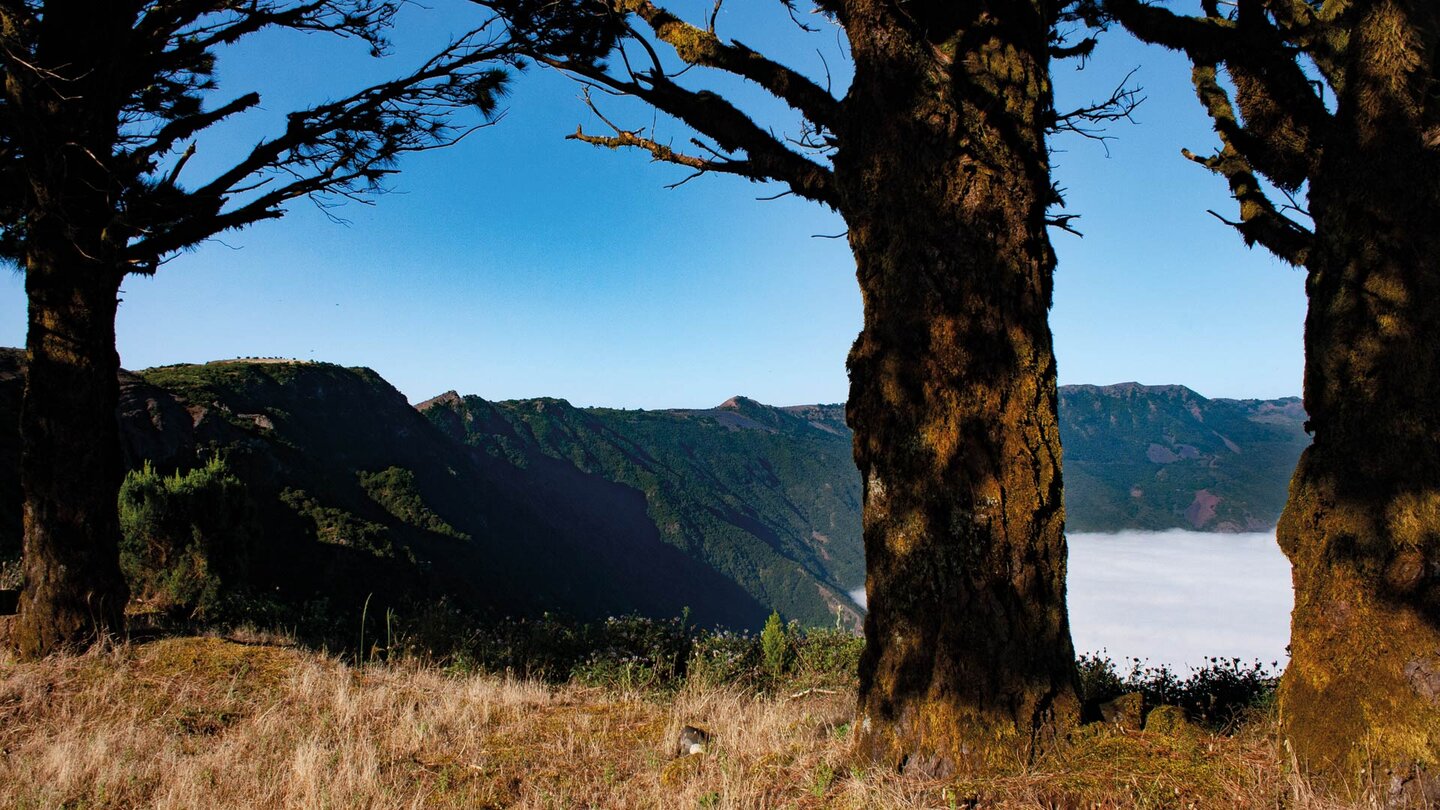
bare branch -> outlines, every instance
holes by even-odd
[[[818,125],[834,131],[839,121],[839,102],[829,92],[798,72],[765,57],[738,42],[723,43],[714,33],[689,24],[647,0],[623,0],[623,5],[648,23],[658,38],[670,45],[685,63],[719,69],[750,80],[783,101]]]
[[[773,180],[785,183],[800,196],[834,207],[836,202],[832,170],[789,149],[772,134],[762,129],[751,119],[725,99],[713,92],[688,90],[663,77],[649,77],[648,86],[616,79],[595,66],[540,57],[539,61],[593,83],[644,100],[656,108],[680,120],[714,142],[720,149],[729,154],[744,153],[746,159],[727,164],[732,167],[743,164],[746,176],[753,180]],[[639,144],[627,143],[623,145],[645,148]],[[719,171],[712,166],[708,170]]]
[[[1048,129],[1051,133],[1068,132],[1103,143],[1109,140],[1102,127],[1092,127],[1085,124],[1101,124],[1124,120],[1133,122],[1132,113],[1146,100],[1140,94],[1140,88],[1129,85],[1137,69],[1132,69],[1115,88],[1107,99],[1074,109],[1066,113],[1055,115]]]
[[[1077,214],[1068,214],[1064,215],[1058,215],[1046,218],[1046,226],[1056,227],[1082,238],[1085,235],[1071,226],[1070,222],[1081,217]]]

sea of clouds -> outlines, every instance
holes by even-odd
[[[1141,658],[1153,665],[1166,664],[1182,674],[1213,656],[1285,665],[1293,596],[1289,563],[1277,546],[1274,533],[1221,534],[1179,531],[1069,535],[1068,603],[1072,634],[1077,653],[1105,653],[1128,671],[1127,658]],[[851,593],[863,604],[864,590]]]

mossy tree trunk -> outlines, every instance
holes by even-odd
[[[1428,788],[1431,800],[1440,800],[1440,454],[1440,109],[1435,89],[1440,51],[1440,12],[1433,2],[1377,3],[1360,14],[1350,35],[1353,50],[1346,83],[1338,98],[1335,126],[1314,171],[1310,195],[1316,237],[1308,258],[1305,401],[1315,441],[1300,460],[1279,529],[1279,541],[1294,565],[1295,607],[1292,619],[1292,658],[1282,680],[1279,705],[1284,733],[1303,767],[1338,787],[1376,785],[1403,801]]]
[[[691,154],[601,117],[613,134],[576,133],[571,138],[609,148],[635,148],[694,171],[783,183],[792,193],[832,208],[845,218],[863,298],[865,328],[849,354],[851,392],[847,413],[864,487],[863,511],[869,608],[861,680],[859,736],[861,755],[904,769],[934,774],[988,771],[1022,764],[1045,738],[1079,719],[1077,678],[1065,604],[1066,557],[1056,410],[1056,373],[1048,322],[1054,259],[1047,232],[1046,207],[1058,201],[1050,181],[1045,131],[1057,124],[1048,74],[1056,24],[1070,3],[1044,0],[909,0],[818,0],[816,6],[844,29],[854,58],[855,76],[843,100],[799,72],[716,33],[716,18],[695,26],[649,0],[610,0],[625,20],[598,15],[610,28],[596,32],[592,5],[547,3],[544,9],[588,35],[556,38],[535,30],[534,7],[528,0],[480,0],[502,11],[537,59],[614,93],[636,97],[676,117],[710,140]],[[805,117],[802,136],[788,141],[749,117],[735,101],[715,91],[691,89],[705,71],[675,73],[602,58],[620,41],[642,40],[641,23],[682,62],[743,78]],[[635,52],[657,53],[647,40]]]
[[[851,388],[848,411],[864,487],[864,535],[867,564],[867,648],[861,664],[859,740],[864,755],[905,769],[937,774],[980,771],[1017,764],[1046,736],[1079,719],[1074,663],[1065,603],[1066,556],[1056,404],[1056,371],[1048,322],[1054,262],[1044,212],[1051,199],[1044,121],[1050,107],[1046,24],[1036,3],[917,4],[911,19],[878,2],[863,5],[846,20],[856,66],[846,108],[855,123],[837,150],[835,175],[864,301],[864,328],[849,357]]]
[[[24,585],[12,641],[23,657],[37,657],[58,651],[76,650],[121,630],[128,590],[119,566],[117,497],[123,474],[116,410],[119,394],[114,322],[124,266],[118,176],[110,166],[123,99],[115,84],[123,79],[114,69],[133,12],[120,3],[87,10],[56,8],[39,22],[35,62],[64,67],[38,76],[10,72],[6,102],[17,130],[11,135],[28,185],[19,235],[28,302],[27,373],[21,411]]]
[[[21,414],[23,514],[23,588],[13,642],[23,657],[37,657],[56,651],[77,649],[121,631],[128,590],[120,570],[118,552],[120,531],[116,503],[123,472],[116,413],[118,390],[114,324],[120,272],[81,253],[81,247],[60,239],[54,252],[35,246],[26,269],[26,289],[30,301],[26,383]]]
[[[1299,462],[1278,530],[1278,541],[1292,562],[1295,593],[1289,665],[1282,679],[1278,703],[1284,737],[1302,770],[1331,792],[1355,794],[1377,788],[1388,802],[1432,804],[1440,795],[1440,409],[1440,96],[1440,5],[1431,0],[1380,0],[1364,3],[1239,0],[1232,8],[1207,0],[1203,17],[1187,17],[1135,0],[1106,0],[1105,8],[1143,39],[1187,52],[1200,101],[1214,123],[1222,147],[1213,157],[1188,156],[1226,179],[1239,204],[1239,234],[1307,272],[1304,396],[1314,440]],[[1292,219],[1271,201],[1259,175],[1286,191],[1306,190],[1313,225]],[[1233,81],[1234,101],[1216,77],[1222,64]]]

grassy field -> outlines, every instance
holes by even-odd
[[[987,780],[948,783],[925,781],[856,765],[849,757],[854,692],[835,688],[775,694],[691,685],[676,690],[633,692],[568,683],[556,685],[484,675],[456,675],[415,661],[356,666],[272,639],[183,636],[31,664],[0,660],[0,802],[7,807],[262,807],[773,808],[1128,807],[1329,808],[1286,773],[1268,718],[1255,716],[1230,735],[1212,734],[1183,723],[1162,732],[1089,725],[1043,760]],[[706,753],[675,757],[677,732],[690,723],[715,734]]]

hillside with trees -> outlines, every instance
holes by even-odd
[[[701,624],[758,629],[769,610],[811,626],[858,626],[860,610],[847,593],[864,583],[858,474],[850,454],[852,436],[840,405],[773,407],[739,396],[710,409],[640,410],[577,408],[558,398],[494,402],[450,392],[413,407],[377,373],[320,363],[250,360],[164,367],[121,375],[120,423],[128,474],[121,492],[122,567],[145,609],[204,616],[239,610],[286,616],[307,610],[354,616],[370,596],[378,607],[447,599],[496,617],[556,611],[584,619],[631,611],[664,618],[689,608]],[[1182,528],[1223,531],[1269,527],[1283,504],[1287,473],[1306,441],[1297,401],[1209,400],[1181,386],[1063,387],[1060,400],[1071,526],[1080,531]],[[1,433],[0,556],[11,561],[20,554],[15,414],[23,381],[21,352],[0,351],[0,412],[12,428]]]

